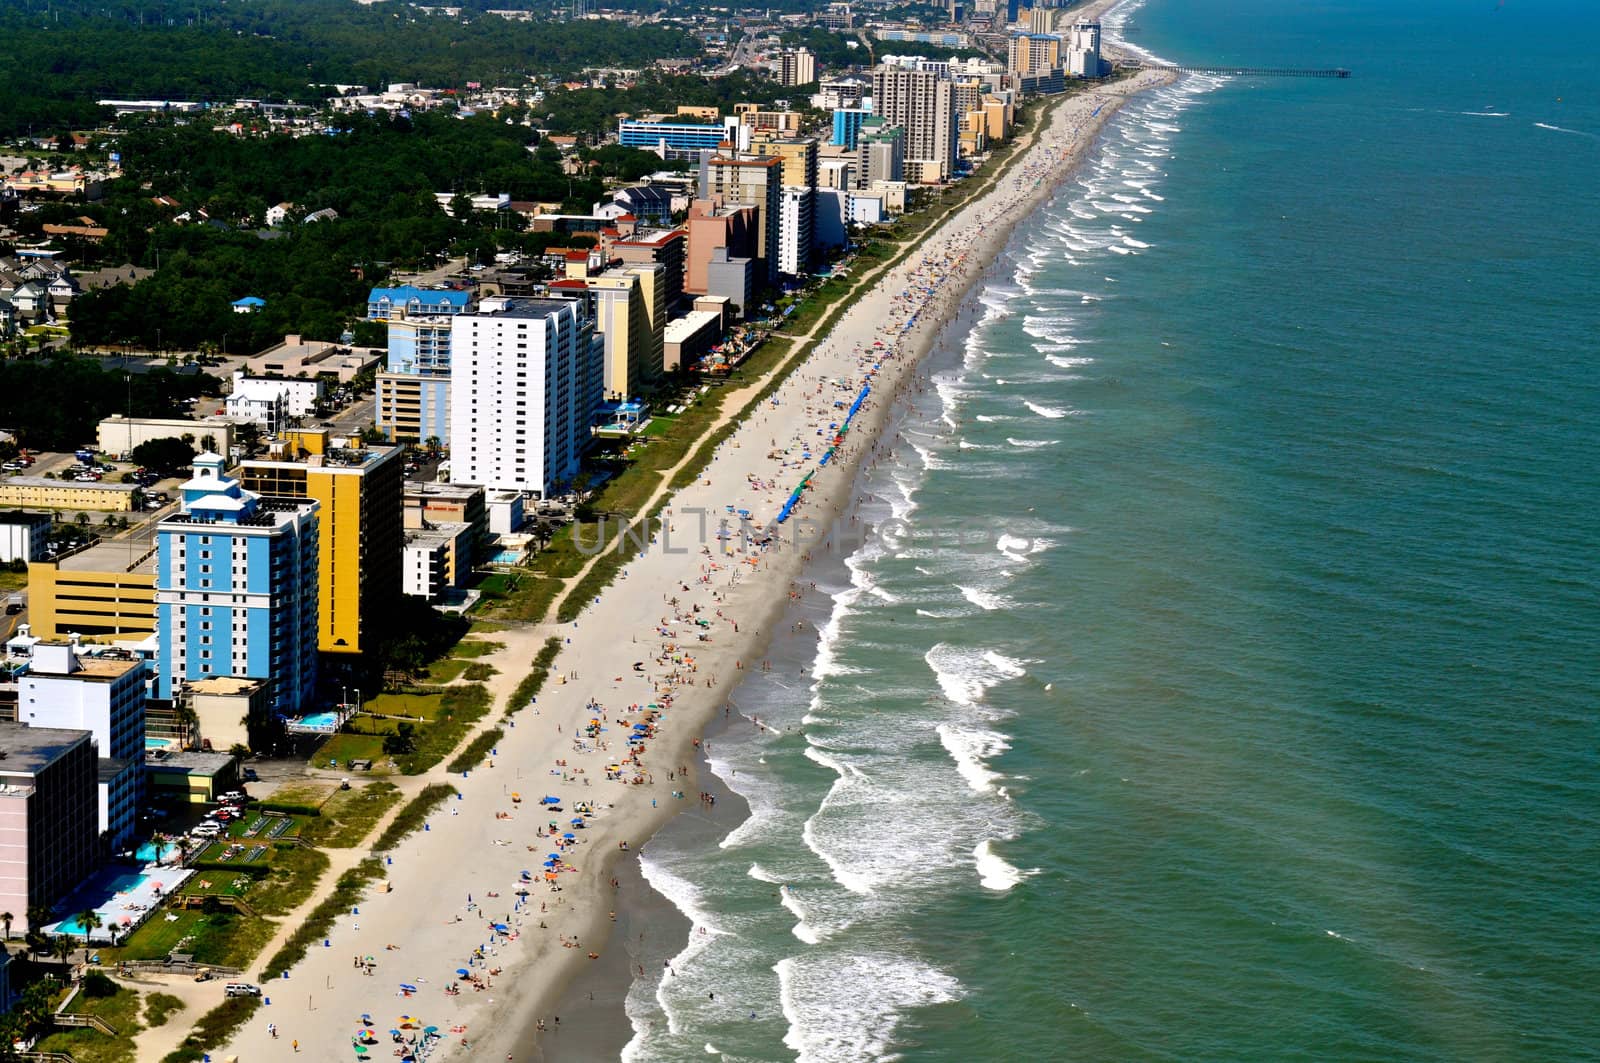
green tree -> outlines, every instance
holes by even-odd
[[[383,752],[387,755],[396,756],[407,754],[415,748],[414,725],[407,722],[397,724],[396,731],[385,736],[382,745]]]
[[[139,465],[153,470],[163,475],[172,475],[191,464],[197,453],[190,443],[173,436],[145,441],[131,450],[131,459]]]

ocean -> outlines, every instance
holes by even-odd
[[[1600,17],[1573,2],[1157,0],[1124,6],[1106,21],[1132,45],[1182,63],[1352,68],[1351,80],[1190,77],[1136,100],[1112,122],[1092,158],[1022,230],[969,302],[972,322],[930,359],[891,454],[862,476],[859,518],[876,528],[858,552],[817,562],[771,658],[733,693],[734,721],[712,740],[711,767],[751,812],[727,835],[667,828],[642,858],[646,877],[696,924],[667,978],[653,970],[629,992],[630,1061],[1259,1059],[1566,1060],[1600,1058],[1600,777],[1595,708],[1600,699],[1600,397],[1592,364],[1600,323]]]

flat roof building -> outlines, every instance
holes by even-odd
[[[39,907],[50,908],[68,895],[96,866],[100,854],[97,803],[98,757],[93,738],[88,731],[37,727],[0,721],[0,909],[13,913],[13,931],[29,931],[27,913]]]

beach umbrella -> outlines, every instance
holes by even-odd
[[[360,1021],[365,1025],[372,1025],[372,1020],[369,1013],[363,1013],[360,1017]]]
[[[459,968],[455,971],[457,975],[464,978],[470,977],[470,970],[463,968]]]
[[[401,1036],[401,1031],[397,1028],[387,1031],[391,1037],[397,1037]]]
[[[369,1050],[365,1045],[359,1044],[352,1045],[357,1056],[363,1056],[367,1054]]]
[[[558,804],[560,801],[560,797],[547,795],[542,800],[542,804],[551,805]]]
[[[423,1033],[429,1035],[436,1034],[440,1028],[435,1025],[431,1025],[423,1027]]]
[[[566,839],[575,839],[575,834],[569,832],[562,835]]]
[[[571,821],[571,825],[576,826],[584,826],[584,820],[580,817],[574,817]]]
[[[503,933],[508,932],[509,929],[507,925],[503,923],[494,923],[490,925],[495,931]]]

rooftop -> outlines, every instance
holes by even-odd
[[[214,752],[156,750],[146,755],[146,769],[166,771],[184,771],[191,774],[206,775],[215,775],[223,772],[234,759],[230,754]]]
[[[0,775],[33,774],[43,770],[64,753],[80,742],[91,740],[91,733],[87,731],[55,728],[34,727],[24,724],[0,721]]]
[[[53,522],[53,513],[41,511],[11,510],[0,510],[0,524],[11,524],[22,525]]]
[[[0,482],[5,485],[23,487],[65,488],[82,490],[87,489],[102,491],[129,493],[140,489],[137,485],[131,484],[109,483],[94,481],[74,481],[51,479],[40,476],[15,476]]]
[[[266,680],[227,676],[217,676],[187,682],[187,689],[192,693],[207,695],[234,695],[252,693],[264,684]]]

